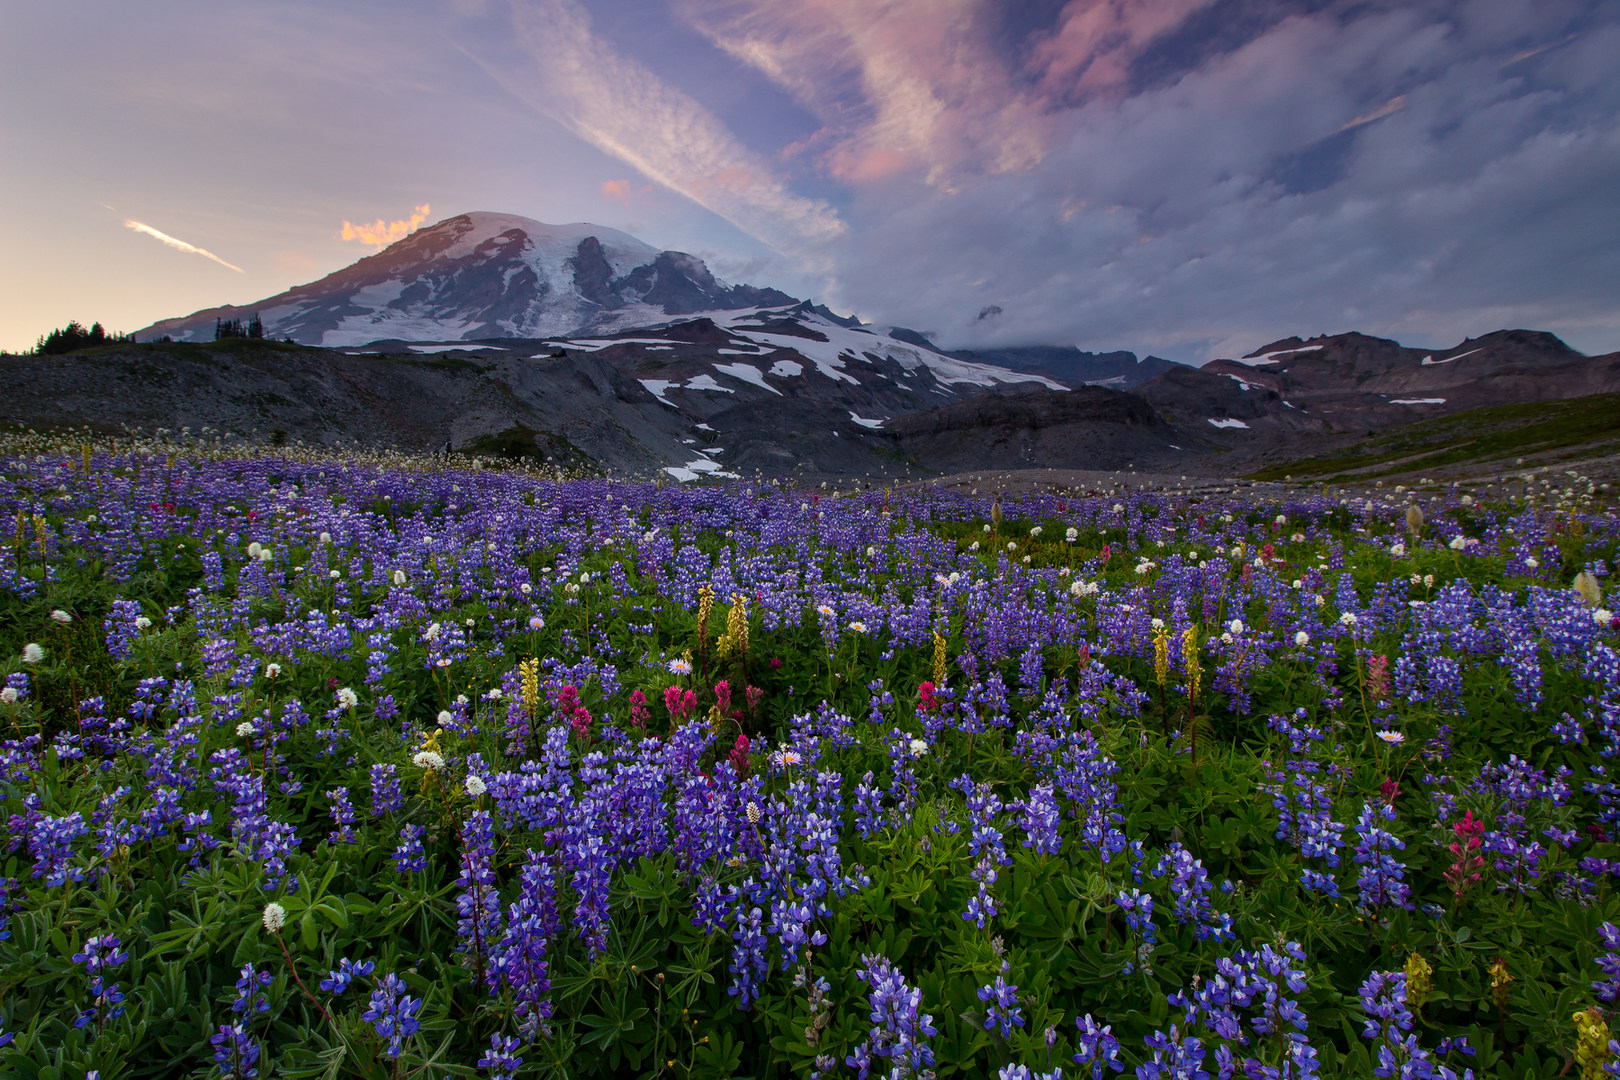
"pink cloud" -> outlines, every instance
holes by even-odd
[[[1127,83],[1130,64],[1149,43],[1182,23],[1187,17],[1208,4],[1209,0],[1071,0],[1059,18],[1057,31],[1037,45],[1032,55],[1032,67],[1042,78],[1042,90],[1060,100],[1080,94],[1117,90]]]
[[[811,142],[826,147],[818,160],[829,174],[855,184],[885,180],[908,168],[922,166],[930,183],[948,187],[959,170],[999,172],[1028,168],[1046,153],[1047,139],[1043,106],[1019,88],[1013,74],[988,43],[987,18],[994,10],[988,0],[945,0],[927,5],[896,0],[813,0],[789,5],[762,0],[685,0],[682,11],[715,45],[765,74],[821,120],[824,128]]]

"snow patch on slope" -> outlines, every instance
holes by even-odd
[[[1432,355],[1424,357],[1421,362],[1421,366],[1436,366],[1442,364],[1449,363],[1478,352],[1483,351],[1483,347],[1438,360],[1435,360]]]
[[[1324,347],[1321,345],[1316,345],[1276,351],[1249,357],[1236,358],[1233,362],[1251,366],[1261,366],[1279,362],[1273,358],[1306,352],[1319,351]]]
[[[726,364],[713,364],[715,370],[744,382],[758,386],[780,396],[780,391],[768,383],[760,369],[750,364],[737,362]]]

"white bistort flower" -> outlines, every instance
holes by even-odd
[[[1297,647],[1303,647],[1309,644],[1310,640],[1310,636],[1305,630],[1297,631],[1294,637],[1294,642]]]
[[[1603,608],[1598,608],[1592,612],[1594,621],[1601,627],[1607,627],[1611,625],[1614,619],[1614,615],[1610,610]]]
[[[51,610],[50,618],[57,623],[65,625],[72,622],[72,616],[66,611],[59,609]]]
[[[424,750],[416,753],[412,759],[413,764],[420,768],[437,771],[445,765],[443,756],[435,751]]]
[[[0,702],[10,705],[16,703],[19,696],[16,688],[8,686],[0,690]]]
[[[441,727],[454,722],[454,715],[448,710],[441,710],[438,714],[436,720]]]
[[[913,757],[921,757],[928,751],[928,743],[924,740],[920,738],[913,738],[909,744],[909,748],[910,752]]]
[[[337,692],[337,702],[340,707],[345,709],[352,708],[358,705],[359,700],[357,695],[353,689],[348,687],[342,687]]]
[[[262,917],[262,923],[265,929],[272,933],[279,933],[286,923],[286,909],[277,902],[270,902],[264,906]]]
[[[251,737],[256,733],[256,729],[253,723],[249,722],[243,722],[238,724],[235,730],[238,737],[246,738]]]
[[[487,787],[484,781],[478,775],[469,775],[465,782],[465,789],[468,795],[475,798],[480,796],[486,792]]]
[[[39,644],[30,642],[25,645],[22,652],[22,659],[24,663],[35,664],[43,661],[45,654],[43,649]]]

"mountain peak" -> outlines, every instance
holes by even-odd
[[[683,252],[662,251],[622,231],[590,223],[550,224],[511,214],[477,211],[446,218],[323,278],[250,305],[209,309],[154,324],[138,334],[167,334],[181,341],[211,338],[215,320],[261,316],[267,335],[315,345],[354,346],[381,340],[439,341],[550,337],[605,332],[662,321],[670,316],[795,303],[795,299],[774,289],[730,284],[716,279],[700,258]]]

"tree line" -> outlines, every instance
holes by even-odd
[[[62,328],[56,329],[38,339],[34,352],[41,355],[51,355],[65,353],[80,349],[108,344],[135,343],[133,335],[106,331],[99,321],[95,322],[87,329],[75,319]]]

